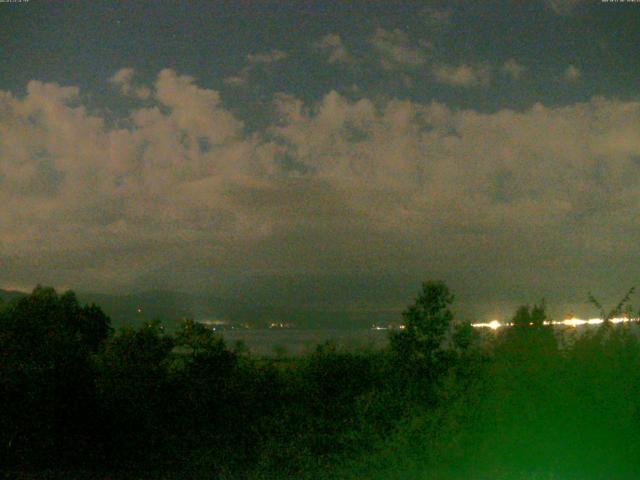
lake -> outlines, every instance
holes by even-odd
[[[286,328],[282,329],[248,329],[226,330],[221,333],[228,346],[233,347],[236,341],[243,341],[251,353],[258,355],[275,355],[277,350],[284,348],[284,353],[291,354],[299,354],[313,351],[315,347],[327,341],[333,341],[340,347],[351,349],[362,348],[377,348],[384,347],[388,342],[388,331],[383,330],[361,329],[348,330],[344,329],[311,329]]]

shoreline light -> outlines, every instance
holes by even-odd
[[[604,319],[599,318],[582,319],[573,317],[560,321],[544,321],[543,325],[564,326],[575,328],[579,326],[590,325],[599,325],[604,323]],[[514,324],[510,322],[503,323],[497,320],[493,320],[489,322],[477,323],[472,323],[471,326],[475,328],[488,328],[494,330],[504,327],[510,327]],[[613,324],[633,322],[638,322],[640,319],[636,318],[620,317],[616,317],[608,320]]]
[[[493,330],[497,330],[499,328],[504,326],[508,326],[510,324],[503,324],[499,321],[497,320],[493,320],[487,323],[478,323],[472,324],[472,327],[479,328],[489,328]]]

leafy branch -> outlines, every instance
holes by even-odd
[[[631,297],[635,291],[635,287],[631,287],[617,305],[607,313],[602,305],[591,292],[588,297],[590,303],[594,305],[600,311],[600,318],[602,318],[604,322],[609,322],[613,318],[619,317],[623,312],[630,316],[633,314],[633,309],[630,303]]]

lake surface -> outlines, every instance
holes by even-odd
[[[223,331],[222,335],[228,346],[233,347],[236,341],[243,341],[251,353],[259,355],[275,355],[278,350],[288,354],[299,354],[313,351],[319,345],[328,341],[335,342],[337,346],[350,349],[363,348],[381,348],[388,344],[388,331],[383,330],[361,329],[350,330],[340,329],[292,329],[250,329],[228,330]]]
[[[314,351],[317,346],[328,341],[333,341],[339,347],[350,349],[375,348],[382,348],[388,344],[389,330],[376,330],[367,328],[353,329],[324,329],[278,328],[274,329],[248,329],[226,330],[220,332],[229,347],[233,347],[237,341],[243,341],[251,353],[264,356],[276,356],[279,349],[281,354],[300,354]],[[557,339],[566,341],[598,328],[599,326],[586,325],[575,327],[558,326],[554,327]],[[640,325],[634,322],[626,326],[640,338]],[[479,330],[489,337],[498,333],[501,329],[497,331],[484,328]]]

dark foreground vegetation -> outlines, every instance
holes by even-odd
[[[468,325],[454,323],[449,307],[453,299],[444,283],[425,283],[416,302],[403,313],[406,329],[392,334],[387,349],[349,352],[326,343],[307,356],[271,359],[256,358],[238,348],[232,349],[202,325],[187,320],[177,333],[166,334],[158,323],[112,332],[110,321],[97,306],[81,306],[72,292],[59,295],[51,288],[36,288],[31,295],[0,307],[0,472],[11,478],[301,479],[305,478],[400,479],[640,479],[640,346],[630,327],[609,324],[572,336],[543,325],[545,306],[521,307],[514,316],[515,326],[495,335],[482,336]]]

